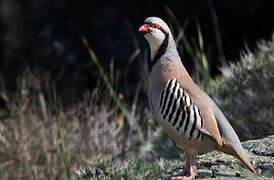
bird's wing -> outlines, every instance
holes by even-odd
[[[200,100],[203,102],[199,102],[198,105],[199,109],[201,113],[202,118],[204,122],[204,125],[201,130],[202,132],[206,133],[214,138],[218,144],[218,145],[222,146],[223,142],[222,143],[222,139],[218,125],[218,123],[215,117],[213,109],[211,108],[211,104],[207,102],[206,101],[207,98],[204,99],[206,100]]]
[[[221,135],[219,130],[217,121],[215,117],[214,112],[212,108],[212,102],[209,96],[202,91],[195,83],[190,90],[190,88],[185,88],[183,87],[187,84],[182,84],[181,81],[178,81],[180,85],[189,96],[190,98],[193,102],[198,108],[202,118],[203,124],[203,126],[199,127],[195,127],[197,128],[202,132],[214,138],[220,147],[223,144]]]

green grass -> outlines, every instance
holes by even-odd
[[[107,87],[107,89],[109,92],[110,97],[113,99],[116,105],[123,113],[126,117],[129,122],[132,119],[129,112],[126,107],[120,100],[115,92],[113,87],[108,78],[108,77],[104,71],[103,68],[100,63],[96,55],[89,45],[86,38],[84,37],[83,36],[82,40],[84,44],[88,50],[89,53],[91,57],[99,72],[100,77],[102,78]]]
[[[66,171],[64,172],[65,176],[65,179],[69,180],[71,179],[70,168],[70,157],[68,153],[68,149],[65,140],[63,130],[60,123],[59,116],[58,114],[57,117],[57,137],[58,151],[58,155],[60,160],[58,161],[61,163],[62,171]]]
[[[169,176],[166,172],[172,171],[174,167],[176,167],[180,166],[178,162],[178,161],[163,160],[163,159],[158,160],[153,163],[149,163],[143,160],[135,158],[133,158],[121,163],[118,164],[120,165],[115,164],[109,160],[102,160],[92,164],[86,165],[89,166],[85,169],[80,170],[76,172],[78,179],[87,179],[91,178],[98,179],[112,179],[116,180],[123,179],[155,179],[160,177],[165,178]]]

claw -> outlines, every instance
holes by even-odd
[[[195,180],[195,175],[193,176],[181,176],[171,177],[171,180]]]
[[[172,175],[171,180],[194,180],[196,175],[195,171],[196,167],[196,161],[194,156],[187,156],[186,159],[187,157],[183,170],[183,172],[175,176],[173,176]]]

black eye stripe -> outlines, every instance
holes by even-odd
[[[159,29],[160,30],[166,35],[168,34],[168,31],[164,29],[166,28],[164,28],[158,24],[157,23],[145,22],[145,24],[146,24],[150,27]]]
[[[165,35],[168,35],[168,31],[165,30],[165,29],[160,26],[159,27],[158,29],[162,31]]]
[[[154,24],[150,22],[143,22],[149,26],[152,26]]]
[[[147,24],[146,22],[144,23],[148,25],[148,26],[154,28],[159,27],[161,26],[155,23],[152,23],[148,22]]]

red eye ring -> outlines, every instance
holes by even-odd
[[[150,27],[158,29],[160,28],[160,25],[156,24],[151,24]]]

